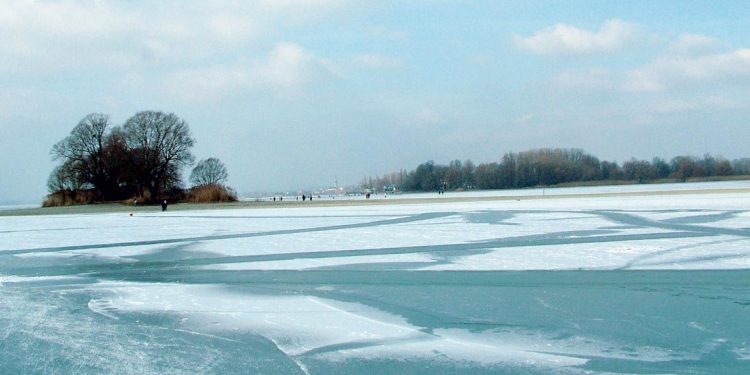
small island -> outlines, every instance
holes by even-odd
[[[107,202],[119,202],[133,205],[172,202],[190,202],[197,203],[238,201],[234,190],[225,185],[228,175],[226,168],[219,159],[211,157],[199,161],[192,170],[190,177],[191,187],[185,188],[182,181],[182,169],[193,165],[195,158],[191,151],[195,141],[186,122],[175,114],[156,111],[143,111],[137,113],[120,126],[112,126],[108,114],[92,113],[86,116],[76,125],[68,136],[53,146],[51,153],[54,159],[62,162],[52,171],[47,183],[49,194],[43,204],[44,207],[63,206]]]

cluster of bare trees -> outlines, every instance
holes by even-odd
[[[195,142],[187,123],[175,114],[155,111],[144,111],[135,114],[121,126],[113,126],[108,115],[97,113],[88,114],[76,125],[68,136],[53,146],[51,153],[54,159],[62,162],[53,171],[48,180],[48,189],[52,195],[87,196],[76,203],[87,203],[91,201],[111,201],[136,198],[143,203],[178,196],[183,193],[181,170],[185,167],[193,164],[194,160],[191,150]],[[194,170],[191,178],[197,186],[206,183],[222,183],[227,177],[226,169],[218,159],[210,158],[199,163],[200,170]]]
[[[190,180],[193,186],[204,186],[224,183],[228,177],[227,169],[219,159],[212,157],[201,161],[193,168],[190,176]]]
[[[502,189],[557,185],[557,184],[596,181],[633,181],[641,183],[657,180],[685,181],[694,178],[750,174],[750,159],[740,159],[732,161],[707,154],[702,157],[678,156],[668,162],[660,158],[645,160],[631,159],[620,164],[616,162],[604,161],[579,149],[538,149],[516,153],[506,153],[500,162],[483,163],[476,165],[469,160],[465,161],[455,160],[446,165],[438,165],[431,161],[421,164],[414,170],[388,174],[382,177],[366,178],[361,183],[361,188],[379,191],[399,190],[404,191],[426,191],[468,189]]]

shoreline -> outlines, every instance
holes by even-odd
[[[684,195],[737,194],[750,194],[750,188],[716,188],[712,189],[690,189],[655,191],[615,192],[602,192],[563,194],[553,194],[503,195],[501,190],[498,195],[488,196],[459,196],[451,197],[449,191],[448,196],[432,197],[419,196],[394,199],[378,197],[369,200],[361,199],[324,199],[308,201],[243,201],[224,203],[177,203],[169,205],[169,211],[243,209],[334,207],[381,205],[402,205],[477,202],[521,200],[538,200],[622,197]],[[154,212],[161,212],[161,207],[157,205],[131,206],[116,203],[104,203],[75,206],[22,208],[0,211],[0,217],[90,214],[95,214],[129,212],[135,213]]]

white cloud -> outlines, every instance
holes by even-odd
[[[696,56],[664,56],[641,68],[636,69],[630,72],[624,87],[627,91],[642,92],[655,92],[662,91],[672,86],[695,82],[720,82],[735,79],[750,79],[750,49],[738,49],[731,52]]]
[[[232,1],[191,2],[173,1],[147,1],[136,4],[127,2],[101,1],[95,2],[79,0],[58,1],[3,0],[0,4],[0,69],[16,72],[53,72],[69,70],[84,70],[93,67],[128,69],[142,65],[192,61],[198,61],[225,53],[234,53],[249,43],[274,35],[287,18],[305,19],[312,15],[322,15],[333,9],[341,8],[348,1],[322,0],[240,2]]]
[[[255,2],[256,6],[256,11],[265,17],[273,17],[277,22],[286,23],[302,23],[320,19],[339,10],[344,9],[351,4],[356,2],[349,0],[259,0]]]
[[[259,27],[254,20],[248,18],[247,16],[231,14],[215,14],[208,21],[208,28],[217,38],[228,41],[239,41],[253,37],[259,33],[258,29]]]
[[[416,113],[412,122],[415,126],[420,127],[430,127],[438,125],[445,121],[444,117],[439,113],[429,108],[422,108]]]
[[[556,87],[568,90],[585,91],[610,91],[616,87],[612,74],[609,70],[602,68],[592,68],[584,71],[575,71],[563,72],[554,77],[552,81]]]
[[[518,46],[534,54],[547,55],[582,54],[607,53],[619,50],[636,40],[639,35],[638,28],[633,24],[614,19],[606,21],[600,31],[589,31],[561,23],[549,28],[544,29],[528,37],[515,36],[514,40]]]
[[[72,66],[79,62],[94,64],[108,63],[117,64],[129,60],[118,48],[111,46],[117,35],[124,35],[130,30],[137,30],[143,27],[142,20],[133,14],[114,7],[97,4],[93,6],[85,6],[76,2],[45,2],[8,0],[0,3],[0,53],[3,57],[0,68],[23,69],[35,68],[48,69],[59,69],[64,66]]]
[[[262,62],[258,67],[257,71],[261,80],[270,85],[287,89],[296,87],[307,83],[315,78],[318,72],[325,69],[325,64],[322,60],[318,60],[298,45],[290,43],[280,43],[273,50],[266,61]]]
[[[729,98],[716,95],[711,95],[703,98],[685,99],[672,99],[668,98],[662,99],[658,99],[644,108],[644,112],[648,112],[659,115],[660,114],[665,115],[678,114],[688,112],[727,110],[742,108],[741,104]]]
[[[91,4],[87,6],[80,2],[50,2],[15,0],[6,0],[0,6],[0,27],[6,32],[16,34],[22,31],[37,37],[71,37],[92,39],[104,35],[125,31],[140,24],[140,20],[131,13],[122,13],[120,9],[100,3]]]
[[[360,54],[355,56],[354,56],[353,60],[356,65],[368,68],[379,69],[396,69],[401,68],[405,66],[404,60],[398,58],[394,58],[376,54]]]
[[[681,34],[678,39],[670,44],[669,50],[677,53],[684,54],[703,53],[713,51],[722,45],[717,39],[702,35],[694,34]]]
[[[277,11],[286,13],[293,12],[303,12],[318,11],[318,12],[340,7],[349,3],[349,0],[259,0],[258,2],[261,8],[270,9]]]
[[[264,57],[260,59],[224,65],[179,70],[167,76],[164,85],[170,93],[186,100],[195,101],[208,101],[215,100],[244,91],[261,90],[269,90],[281,94],[296,94],[315,81],[325,79],[334,76],[325,61],[313,55],[298,44],[283,42],[275,45],[273,49]]]

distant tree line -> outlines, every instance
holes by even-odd
[[[583,184],[604,181],[634,183],[644,183],[656,181],[686,181],[692,178],[706,178],[739,175],[750,175],[750,159],[729,160],[707,154],[702,157],[684,156],[677,156],[668,161],[657,157],[650,160],[631,159],[620,164],[613,161],[601,161],[596,157],[579,149],[538,149],[515,153],[506,153],[499,162],[483,163],[476,165],[470,160],[463,161],[455,160],[446,165],[436,164],[432,161],[425,162],[408,172],[403,170],[378,177],[366,177],[360,184],[360,188],[375,191],[427,191],[473,189],[509,189],[579,183]]]
[[[212,158],[201,161],[191,175],[193,186],[189,191],[183,188],[181,170],[193,164],[194,160],[191,149],[195,143],[187,123],[175,114],[155,111],[143,111],[137,113],[120,126],[112,126],[108,115],[97,113],[88,114],[75,126],[69,135],[52,147],[51,155],[61,163],[54,168],[48,180],[49,195],[45,206],[124,200],[148,203],[164,199],[183,200],[190,194],[210,186],[225,191],[229,199],[234,193],[223,185],[227,177],[226,169],[218,159]]]

